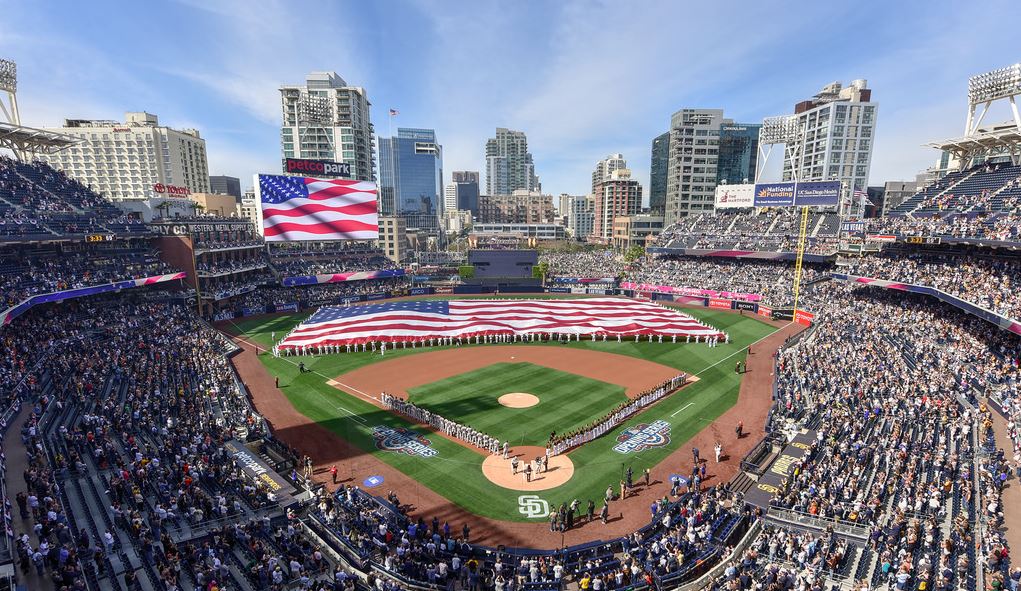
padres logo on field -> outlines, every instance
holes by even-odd
[[[549,505],[547,501],[535,495],[522,495],[518,497],[519,512],[527,518],[544,518],[549,515]]]
[[[613,447],[614,451],[623,454],[642,451],[654,447],[660,447],[666,445],[670,442],[670,424],[663,420],[657,420],[648,424],[640,424],[626,430],[617,437],[618,443]]]
[[[438,451],[431,447],[431,442],[426,438],[406,428],[393,428],[385,426],[376,426],[373,430],[373,436],[377,448],[382,450],[424,457],[432,457],[438,455]]]

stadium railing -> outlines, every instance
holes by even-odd
[[[867,527],[842,520],[821,516],[812,515],[794,510],[771,506],[766,514],[765,519],[778,525],[789,527],[792,525],[821,530],[831,529],[835,532],[864,542],[869,539],[869,531]]]

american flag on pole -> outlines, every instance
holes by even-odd
[[[260,206],[265,241],[328,240],[369,240],[378,238],[377,187],[373,182],[344,179],[322,179],[277,175],[259,175]]]
[[[399,115],[399,111],[397,109],[391,108],[389,110],[389,115],[391,116],[395,116]]]
[[[593,298],[589,299],[511,300],[411,301],[341,307],[337,306],[323,307],[293,330],[278,346],[279,350],[311,348],[329,345],[357,344],[371,341],[382,342],[420,341],[431,338],[540,333],[622,336],[653,335],[706,338],[712,336],[722,337],[724,333],[677,310],[646,302],[620,298]]]

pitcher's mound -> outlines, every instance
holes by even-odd
[[[545,471],[537,473],[535,459],[545,455],[545,448],[530,446],[518,446],[511,449],[508,459],[503,459],[502,455],[490,455],[483,462],[482,469],[485,476],[496,485],[512,490],[527,491],[541,491],[557,487],[566,483],[572,478],[574,471],[573,462],[565,455],[552,456]],[[531,480],[525,481],[524,468],[530,461],[532,469]],[[518,473],[512,473],[512,457],[518,457]]]
[[[539,403],[540,401],[538,397],[532,394],[516,392],[514,393],[508,393],[503,395],[498,398],[498,402],[505,407],[514,408],[525,408],[533,406]]]

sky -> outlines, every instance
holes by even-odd
[[[831,81],[867,79],[879,108],[870,184],[909,179],[935,162],[938,154],[923,143],[964,133],[967,77],[1021,61],[1016,32],[1021,3],[996,0],[975,5],[947,2],[688,2],[390,0],[351,2],[184,0],[172,2],[54,1],[0,1],[0,56],[18,62],[21,123],[36,127],[59,126],[64,118],[123,120],[124,111],[149,111],[174,128],[197,128],[207,142],[210,173],[237,176],[249,187],[253,173],[279,171],[280,84],[301,84],[309,71],[330,70],[367,91],[377,134],[388,134],[388,108],[400,110],[393,126],[434,128],[444,149],[445,183],[453,170],[484,170],[484,144],[498,126],[525,131],[545,193],[587,194],[596,161],[619,151],[647,191],[652,139],[667,130],[671,113],[682,108],[722,108],[735,122],[758,123],[763,117],[786,114]],[[776,179],[780,159],[775,151],[763,178]],[[986,122],[1008,119],[1006,109],[992,112]]]

